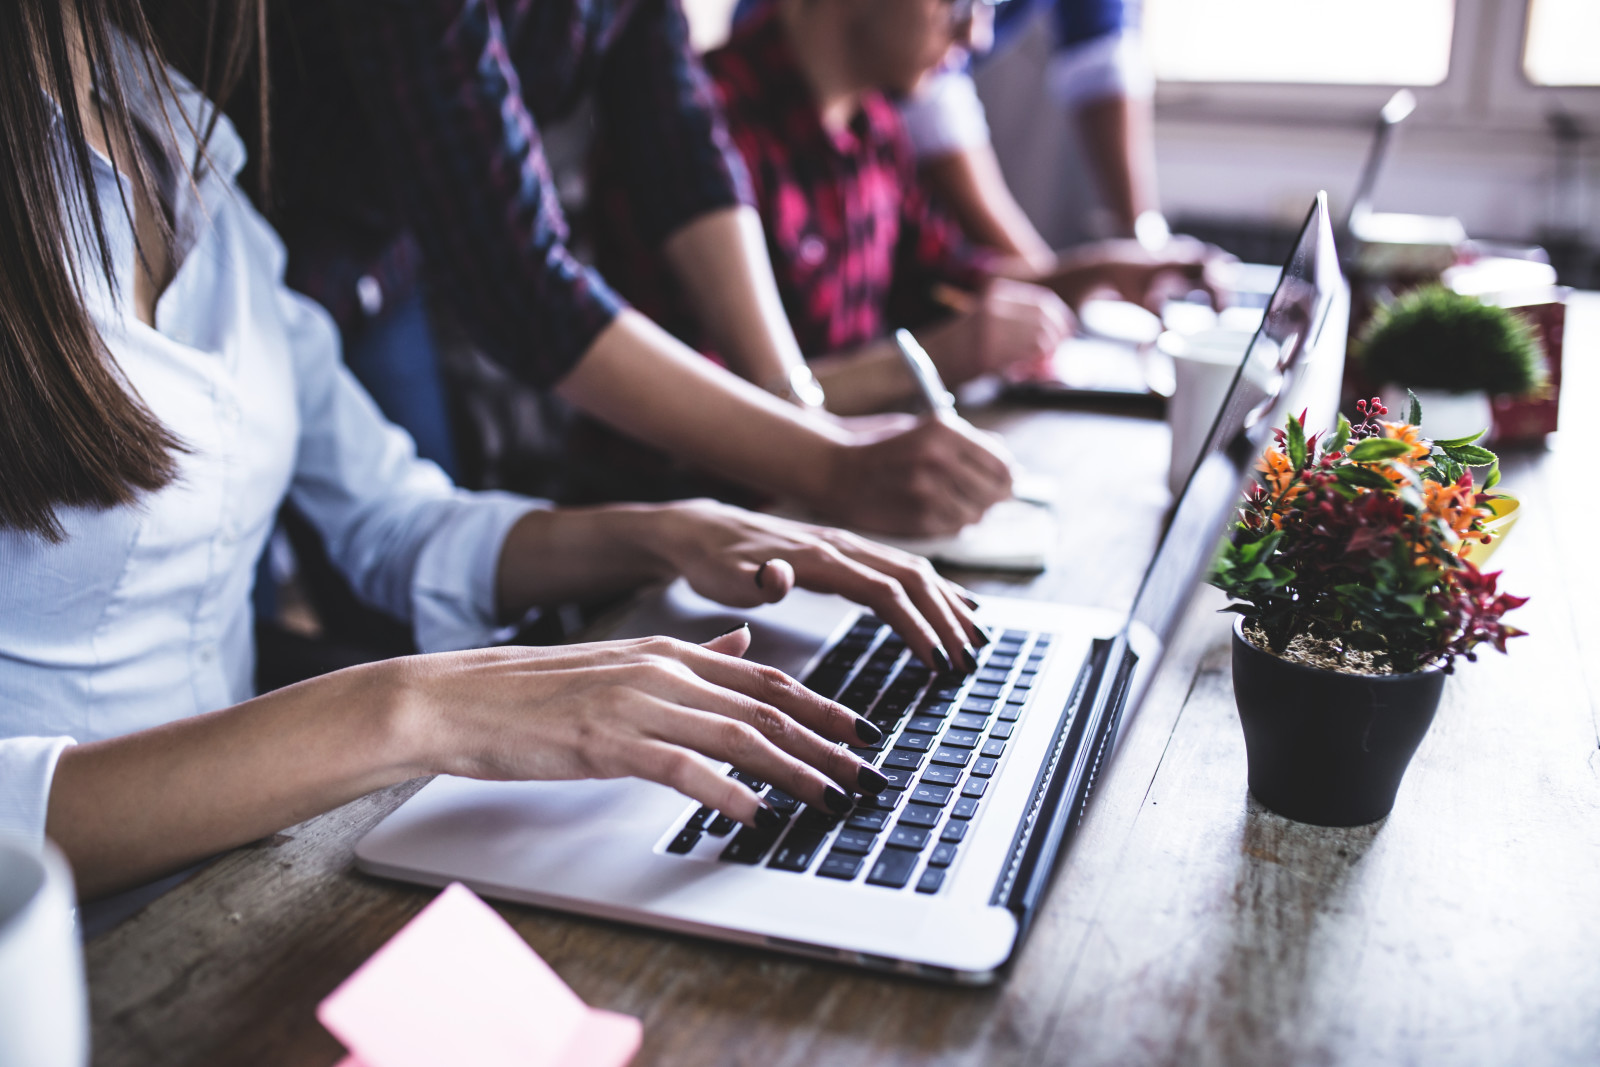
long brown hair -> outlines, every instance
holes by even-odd
[[[65,535],[56,511],[64,507],[112,508],[173,481],[182,444],[155,416],[125,381],[85,309],[86,272],[98,268],[114,294],[117,290],[106,225],[94,185],[72,54],[70,25],[81,34],[98,118],[107,144],[139,145],[129,107],[133,86],[125,86],[113,57],[114,34],[123,32],[145,57],[138,76],[158,92],[172,93],[159,42],[174,40],[173,57],[209,98],[222,104],[252,64],[264,78],[265,64],[250,62],[257,42],[265,44],[262,4],[211,0],[142,4],[136,0],[2,0],[0,7],[0,333],[0,528],[29,532],[57,542]],[[156,188],[149,165],[136,150],[130,159],[112,159],[142,197]],[[58,104],[66,151],[56,151],[51,128],[58,115],[50,97]],[[173,234],[163,218],[159,238],[170,246]],[[201,150],[191,164],[195,171],[206,164]],[[212,131],[193,130],[202,147]]]

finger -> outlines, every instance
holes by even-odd
[[[702,647],[718,653],[736,658],[742,657],[748,650],[752,638],[748,623],[742,623],[732,629],[702,643]]]
[[[719,811],[740,822],[761,829],[776,830],[782,827],[784,819],[745,785],[708,764],[707,760],[680,746],[658,740],[648,739],[640,742],[620,763],[622,773],[668,786],[709,808]]]
[[[927,560],[885,548],[859,538],[848,538],[842,534],[839,547],[845,554],[876,571],[887,574],[899,583],[919,615],[930,624],[950,662],[970,668],[974,665],[972,649],[987,643],[987,638]],[[937,671],[944,666],[921,656],[924,662]],[[911,634],[902,634],[914,651]]]
[[[792,566],[788,561],[780,558],[772,558],[753,564],[745,565],[751,570],[753,582],[761,592],[765,602],[776,602],[783,599],[793,587],[795,578]]]
[[[890,562],[889,550],[882,550],[881,559],[873,559],[873,550],[863,541],[855,554],[836,549],[807,559],[816,563],[814,571],[809,567],[801,572],[801,580],[808,588],[835,593],[868,607],[900,634],[915,656],[932,670],[947,673],[953,664],[964,664],[963,650],[969,645],[958,624],[941,611],[938,599],[931,594],[915,563]]]
[[[817,694],[787,674],[775,668],[709,652],[699,646],[677,642],[653,649],[676,661],[688,671],[664,678],[653,676],[641,683],[682,703],[703,704],[701,685],[708,684],[778,709],[824,737],[849,744],[874,743],[882,737],[878,728],[846,707]]]
[[[879,791],[887,784],[880,773],[840,745],[827,742],[776,709],[708,686],[705,696],[715,707],[709,710],[690,703],[676,714],[660,717],[661,739],[727,762],[747,774],[769,782],[804,803],[839,815],[850,809],[854,795],[867,789]]]
[[[980,519],[991,502],[984,481],[955,457],[950,457],[937,464],[932,463],[913,471],[906,482],[906,490],[923,503],[924,507],[938,519],[943,530],[951,534]]]
[[[1010,492],[1012,458],[1004,445],[991,435],[982,433],[958,416],[946,415],[938,417],[951,442],[959,442],[958,454],[963,461],[976,470],[987,480],[1004,487],[1004,495]]]

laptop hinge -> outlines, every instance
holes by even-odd
[[[1097,640],[1086,661],[1034,791],[1029,808],[1020,825],[1009,864],[996,887],[993,903],[1002,903],[1018,916],[1020,927],[1025,931],[1047,886],[1064,845],[1079,824],[1104,761],[1116,737],[1138,659],[1128,645],[1125,633],[1112,640]]]

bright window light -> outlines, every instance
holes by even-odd
[[[1448,75],[1455,0],[1144,0],[1144,32],[1157,78],[1167,81],[1427,86],[1440,84]],[[1550,6],[1588,9],[1600,6],[1600,0],[1559,0]]]
[[[1530,0],[1527,31],[1523,60],[1525,74],[1533,84],[1549,86],[1600,86],[1600,3],[1595,0]]]

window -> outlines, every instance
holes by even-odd
[[[1156,76],[1165,82],[1210,82],[1430,86],[1442,83],[1449,72],[1456,0],[1145,0],[1144,32]],[[1543,0],[1540,6],[1590,10],[1600,7],[1595,0]]]
[[[1600,86],[1600,3],[1595,0],[1530,0],[1523,56],[1523,71],[1530,82],[1543,86]]]

